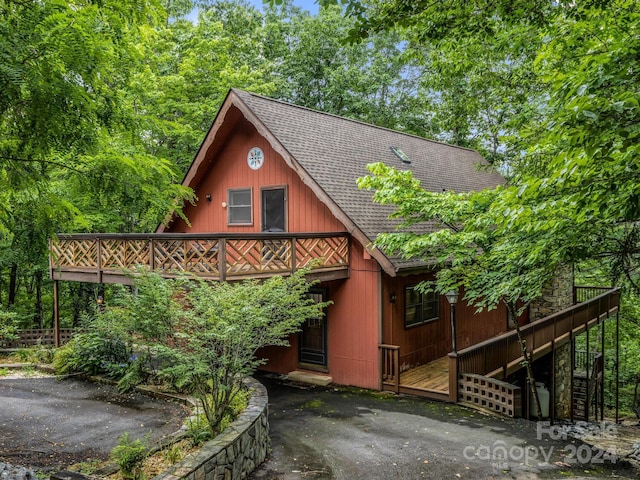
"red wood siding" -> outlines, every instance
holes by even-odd
[[[383,343],[400,346],[400,361],[401,369],[408,369],[444,356],[452,350],[450,319],[450,306],[445,296],[441,296],[439,302],[440,312],[439,319],[422,325],[408,328],[404,328],[404,293],[405,287],[417,284],[421,281],[433,279],[433,275],[416,275],[391,278],[384,274],[383,301]],[[494,310],[477,313],[461,300],[456,306],[457,349],[462,349],[503,332],[507,330],[507,316],[506,309],[503,305]],[[396,296],[396,302],[392,304],[390,300],[392,294]]]
[[[251,124],[242,119],[229,137],[210,149],[212,158],[208,165],[208,171],[199,177],[198,185],[192,186],[199,200],[195,206],[189,205],[185,208],[185,213],[191,224],[190,228],[181,220],[174,222],[167,231],[183,233],[256,232],[261,231],[261,187],[287,187],[287,214],[288,232],[332,232],[345,231],[345,227],[336,219],[325,205],[318,201],[313,191],[302,182],[299,177],[257,132]],[[227,209],[222,206],[223,202],[228,203],[227,190],[240,188],[252,188],[253,225],[227,225]],[[247,153],[255,145],[263,150],[265,157],[264,165],[258,170],[251,170],[247,163]],[[207,201],[206,194],[211,195],[211,202]]]
[[[333,303],[327,310],[328,332],[328,368],[325,373],[332,377],[334,383],[373,389],[379,388],[378,369],[378,302],[377,298],[379,267],[374,259],[364,259],[363,248],[358,242],[353,242],[350,255],[351,265],[350,279],[333,281],[320,285],[328,289],[328,297]],[[263,350],[259,355],[270,360],[262,369],[273,372],[287,373],[293,370],[306,370],[298,364],[298,337],[294,334],[290,339],[291,349],[276,347]]]
[[[378,369],[379,311],[378,300],[379,266],[375,260],[365,258],[363,246],[352,241],[350,278],[345,281],[337,281],[329,285],[330,298],[334,303],[331,308],[329,319],[329,365],[331,373],[336,383],[379,389]]]
[[[301,181],[299,177],[247,120],[235,118],[231,111],[229,121],[237,121],[230,134],[216,140],[208,148],[211,159],[195,177],[195,192],[199,199],[197,205],[185,207],[185,213],[191,224],[190,228],[182,221],[175,221],[167,231],[184,233],[257,232],[261,231],[261,188],[280,186],[287,187],[287,222],[289,232],[338,232],[346,230],[345,226],[335,218],[328,208],[318,200],[314,192]],[[365,255],[363,246],[352,239],[350,257],[350,278],[319,285],[328,289],[328,297],[333,303],[328,309],[328,368],[326,374],[332,376],[334,383],[378,389],[378,283],[379,267],[376,261]],[[227,191],[231,188],[253,188],[253,224],[249,226],[231,226],[227,224],[227,210],[222,207],[222,202],[227,202]],[[291,347],[272,347],[260,351],[258,356],[269,359],[262,369],[283,374],[300,368],[298,361],[298,335],[292,335],[290,339]],[[260,170],[250,170],[246,160],[248,150],[257,145],[264,151],[265,161]],[[211,202],[206,200],[206,194],[211,194]]]

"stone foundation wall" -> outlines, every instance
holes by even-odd
[[[541,297],[531,302],[529,308],[529,313],[530,321],[535,321],[560,311],[573,305],[573,271],[571,267],[562,267],[556,274],[548,286],[544,289]]]
[[[200,450],[184,459],[152,480],[228,480],[245,479],[264,461],[269,447],[268,398],[265,387],[259,382],[254,379],[249,379],[245,382],[253,391],[248,407],[226,430],[214,439],[204,443]]]
[[[570,418],[572,403],[571,394],[571,344],[567,343],[556,348],[554,356],[555,357],[554,372],[555,383],[554,390],[555,393],[554,398],[556,410],[556,418]]]
[[[558,312],[573,305],[573,269],[569,267],[562,267],[557,271],[555,276],[544,290],[541,297],[531,302],[529,308],[530,321],[535,321]],[[571,347],[569,343],[561,346],[556,346],[555,361],[553,366],[555,382],[553,400],[555,404],[557,418],[566,418],[570,417],[571,401]]]

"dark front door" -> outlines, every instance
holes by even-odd
[[[300,335],[299,362],[302,363],[310,364],[327,367],[327,319],[326,314],[323,316],[309,319],[304,322]],[[317,302],[325,302],[327,295],[326,290],[314,289],[307,294]]]
[[[262,231],[267,232],[286,232],[285,207],[286,196],[284,188],[276,188],[272,189],[262,189]]]

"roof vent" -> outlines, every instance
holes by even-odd
[[[402,162],[406,164],[410,164],[412,163],[410,158],[399,148],[391,145],[390,149],[394,155],[396,155]]]

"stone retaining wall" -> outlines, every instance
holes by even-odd
[[[264,461],[269,447],[268,400],[266,388],[257,380],[250,378],[245,381],[248,387],[253,391],[247,408],[228,428],[214,439],[204,443],[200,450],[190,455],[161,474],[156,476],[153,480],[228,480],[245,479]]]
[[[15,466],[1,462],[0,463],[0,479],[5,480],[38,480],[34,471],[26,468],[25,467]]]

